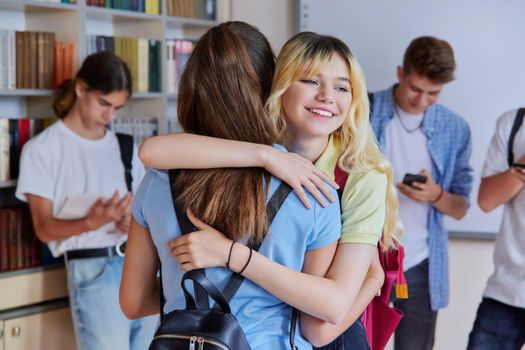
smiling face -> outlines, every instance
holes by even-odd
[[[124,104],[129,96],[128,92],[124,90],[116,91],[106,94],[96,90],[88,90],[85,84],[81,83],[77,83],[76,89],[78,108],[83,127],[91,132],[100,133],[104,134],[106,127],[115,117],[116,111],[123,107]]]
[[[321,66],[318,72],[309,76],[303,76],[298,80],[294,81],[282,96],[282,106],[285,116],[288,129],[294,137],[305,139],[324,137],[328,138],[330,134],[339,128],[348,114],[352,99],[351,87],[348,66],[341,56],[333,54],[330,60],[325,64]]]
[[[442,90],[444,83],[436,83],[421,75],[414,72],[406,73],[403,68],[398,66],[397,72],[399,83],[396,88],[395,93],[395,100],[401,109],[410,114],[423,114],[432,104],[436,103]]]

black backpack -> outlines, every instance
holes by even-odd
[[[161,323],[150,345],[149,350],[187,349],[194,350],[251,350],[250,346],[244,333],[230,309],[229,302],[242,284],[244,277],[234,272],[221,293],[210,280],[206,278],[204,269],[187,271],[182,277],[181,284],[186,302],[186,309],[172,311],[166,315],[162,314],[165,301],[163,293],[162,280],[162,274],[160,287],[161,293]],[[269,225],[272,222],[279,209],[292,189],[285,183],[281,183],[279,187],[274,193],[266,206]],[[176,170],[170,170],[169,175],[174,208],[183,234],[195,231],[195,227],[190,222],[185,213],[175,200],[175,180],[178,173]],[[295,316],[292,321],[290,335],[290,345],[295,349],[293,341],[295,333]],[[188,291],[185,282],[189,280],[194,282],[195,299]],[[216,302],[213,308],[209,309],[208,296]],[[258,251],[260,244],[249,246],[254,250]]]
[[[134,143],[133,138],[131,135],[120,133],[115,133],[118,141],[120,150],[121,158],[125,171],[125,179],[127,188],[130,193],[132,190],[132,174],[131,172],[132,168],[133,146]]]
[[[514,163],[514,159],[513,146],[515,137],[523,122],[523,121],[525,114],[525,108],[520,108],[517,112],[514,121],[510,134],[508,144],[508,163],[510,167]]]

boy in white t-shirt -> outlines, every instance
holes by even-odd
[[[110,52],[103,52],[87,57],[75,78],[61,83],[53,106],[59,120],[27,143],[22,152],[19,178],[16,195],[19,199],[28,202],[36,234],[40,240],[47,243],[54,257],[64,256],[67,274],[72,316],[79,350],[145,349],[152,338],[157,318],[153,317],[131,321],[126,318],[120,309],[118,296],[123,263],[123,253],[130,222],[131,195],[128,190],[127,180],[118,141],[116,135],[105,128],[114,117],[116,110],[122,107],[131,94],[131,76],[128,68],[122,60]],[[66,198],[89,194],[99,197],[83,218],[68,220],[57,219],[57,215]],[[132,169],[137,170],[139,163],[136,156],[136,161]],[[135,180],[140,178],[135,171]]]
[[[495,132],[490,145],[484,165],[478,199],[479,205],[486,213],[504,204],[503,219],[496,240],[494,255],[495,270],[488,280],[484,295],[477,312],[477,316],[469,338],[468,350],[511,349],[520,349],[525,343],[525,183],[525,169],[512,164],[525,164],[525,130],[523,126],[519,128],[512,143],[513,152],[509,152],[509,139],[514,122],[517,117],[517,111],[513,110],[502,115],[498,120]],[[513,153],[512,158],[508,156]]]

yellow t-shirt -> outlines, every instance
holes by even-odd
[[[375,170],[370,170],[366,172],[355,172],[351,170],[348,177],[343,193],[341,202],[342,220],[342,230],[339,243],[361,243],[377,245],[381,236],[385,218],[386,198],[387,179],[386,175]],[[315,165],[334,179],[334,171],[341,152],[336,148],[332,137],[329,142],[325,150]]]

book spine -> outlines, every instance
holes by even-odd
[[[30,59],[29,68],[29,74],[28,87],[31,89],[37,89],[38,87],[37,78],[38,80],[38,71],[37,73],[38,65],[38,44],[37,40],[38,32],[26,32],[28,36],[29,44],[29,61]]]
[[[47,56],[45,50],[45,41],[46,33],[38,32],[33,34],[36,38],[36,54],[37,58],[36,67],[36,88],[41,89],[45,89],[47,85],[46,82],[46,78]]]
[[[19,163],[18,165],[19,159],[19,138],[18,119],[8,119],[9,131],[9,178],[13,179],[18,177]]]
[[[15,33],[16,53],[16,89],[20,89],[24,88],[23,72],[24,62],[27,58],[25,55],[23,44],[23,32],[18,31]]]
[[[9,219],[7,211],[4,209],[0,209],[0,272],[4,272],[9,270],[9,259],[8,236],[8,230],[9,226],[8,219]]]
[[[16,89],[17,66],[16,53],[16,31],[9,31],[9,54],[8,65],[9,69],[8,84],[8,89]]]
[[[0,119],[0,181],[5,181],[10,179],[10,145],[9,124],[9,120],[4,118]]]
[[[7,71],[8,49],[8,45],[7,30],[0,29],[0,89],[6,89],[8,84],[7,83]]]

